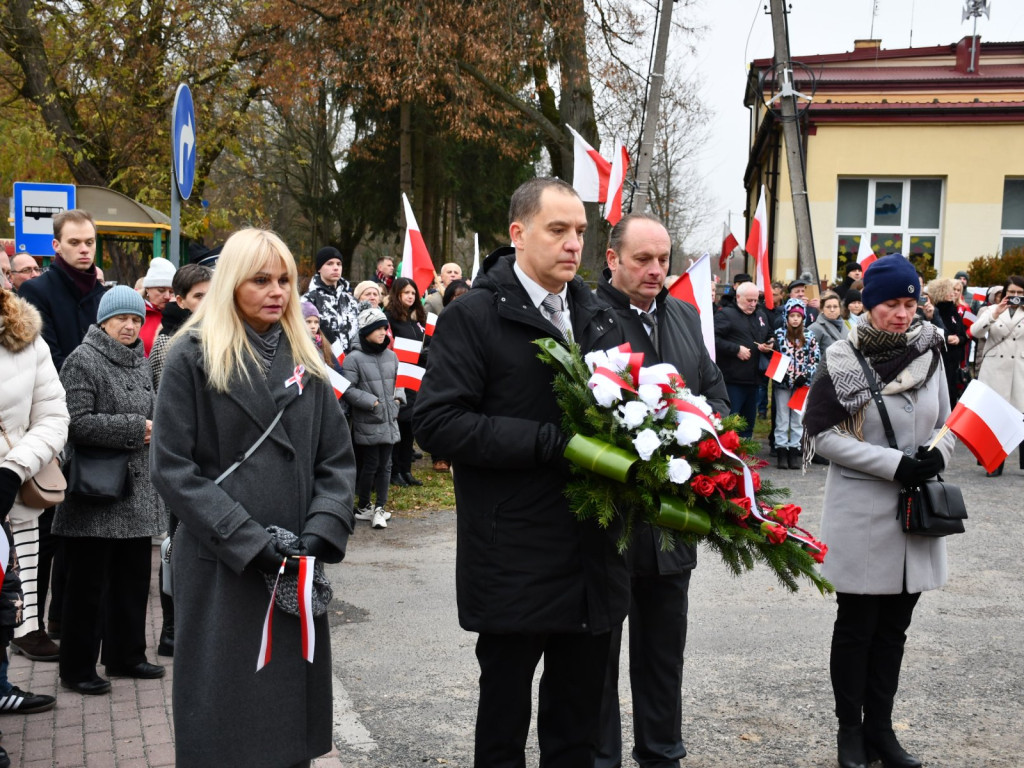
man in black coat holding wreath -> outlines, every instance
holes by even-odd
[[[542,764],[547,768],[591,768],[595,756],[603,682],[613,628],[622,623],[628,606],[629,576],[615,545],[619,531],[601,529],[595,520],[577,521],[563,493],[570,471],[562,456],[567,438],[560,430],[561,412],[552,389],[554,370],[538,359],[537,338],[563,338],[564,328],[585,351],[615,347],[624,340],[612,311],[600,306],[577,274],[587,221],[583,204],[571,186],[557,179],[539,178],[524,183],[512,196],[509,219],[512,248],[501,248],[487,257],[471,291],[449,306],[440,317],[414,415],[415,436],[424,450],[451,458],[458,511],[456,578],[459,617],[462,628],[479,633],[476,652],[481,671],[474,758],[475,768],[514,768],[525,765],[525,744],[530,724],[533,674],[542,656],[545,664],[539,692],[538,729]]]
[[[681,733],[683,659],[687,629],[688,591],[691,574],[696,565],[696,547],[679,542],[669,551],[662,550],[659,529],[649,524],[639,525],[627,556],[633,577],[629,619],[630,674],[633,705],[634,745],[632,755],[641,768],[677,766],[686,753]],[[606,255],[608,265],[597,288],[598,299],[614,307],[633,350],[644,354],[645,367],[661,362],[673,364],[690,390],[706,397],[713,410],[725,416],[729,411],[729,399],[724,380],[704,344],[699,314],[693,306],[668,295],[664,285],[668,272],[672,244],[668,232],[659,220],[645,213],[628,214],[612,230]],[[622,764],[621,724],[618,697],[619,653],[622,627],[614,631],[604,693],[601,742],[594,768],[616,768]]]

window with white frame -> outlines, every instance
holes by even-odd
[[[940,235],[943,206],[944,182],[941,178],[840,178],[838,182],[835,263],[835,274],[839,280],[844,276],[846,263],[863,261],[870,251],[879,257],[892,253],[901,253],[908,257],[918,270],[927,275],[941,266]]]
[[[1004,182],[1004,189],[1002,211],[1000,251],[1003,253],[1024,247],[1024,179],[1016,179],[1006,178]]]

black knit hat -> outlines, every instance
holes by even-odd
[[[862,295],[860,290],[852,289],[848,289],[843,299],[843,304],[847,306],[854,302],[862,302]]]
[[[324,265],[328,261],[332,259],[337,259],[343,262],[342,255],[338,249],[332,246],[323,246],[317,253],[315,259],[315,267],[318,272]]]
[[[890,254],[872,263],[864,274],[864,286],[862,292],[862,302],[867,310],[881,303],[892,299],[909,298],[917,299],[920,294],[920,279],[913,265],[900,254]]]

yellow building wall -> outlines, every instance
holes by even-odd
[[[819,277],[836,279],[836,214],[838,177],[940,177],[944,179],[944,201],[936,263],[941,276],[951,277],[977,257],[999,251],[1004,177],[1024,177],[1024,125],[1000,124],[945,125],[922,124],[819,125],[816,134],[808,137],[807,184]],[[796,238],[788,170],[783,160],[778,189],[779,193],[773,279],[790,280],[796,276]]]

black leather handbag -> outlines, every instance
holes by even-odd
[[[89,446],[75,445],[68,471],[68,494],[100,501],[111,501],[120,499],[125,495],[131,452],[117,449]]]

